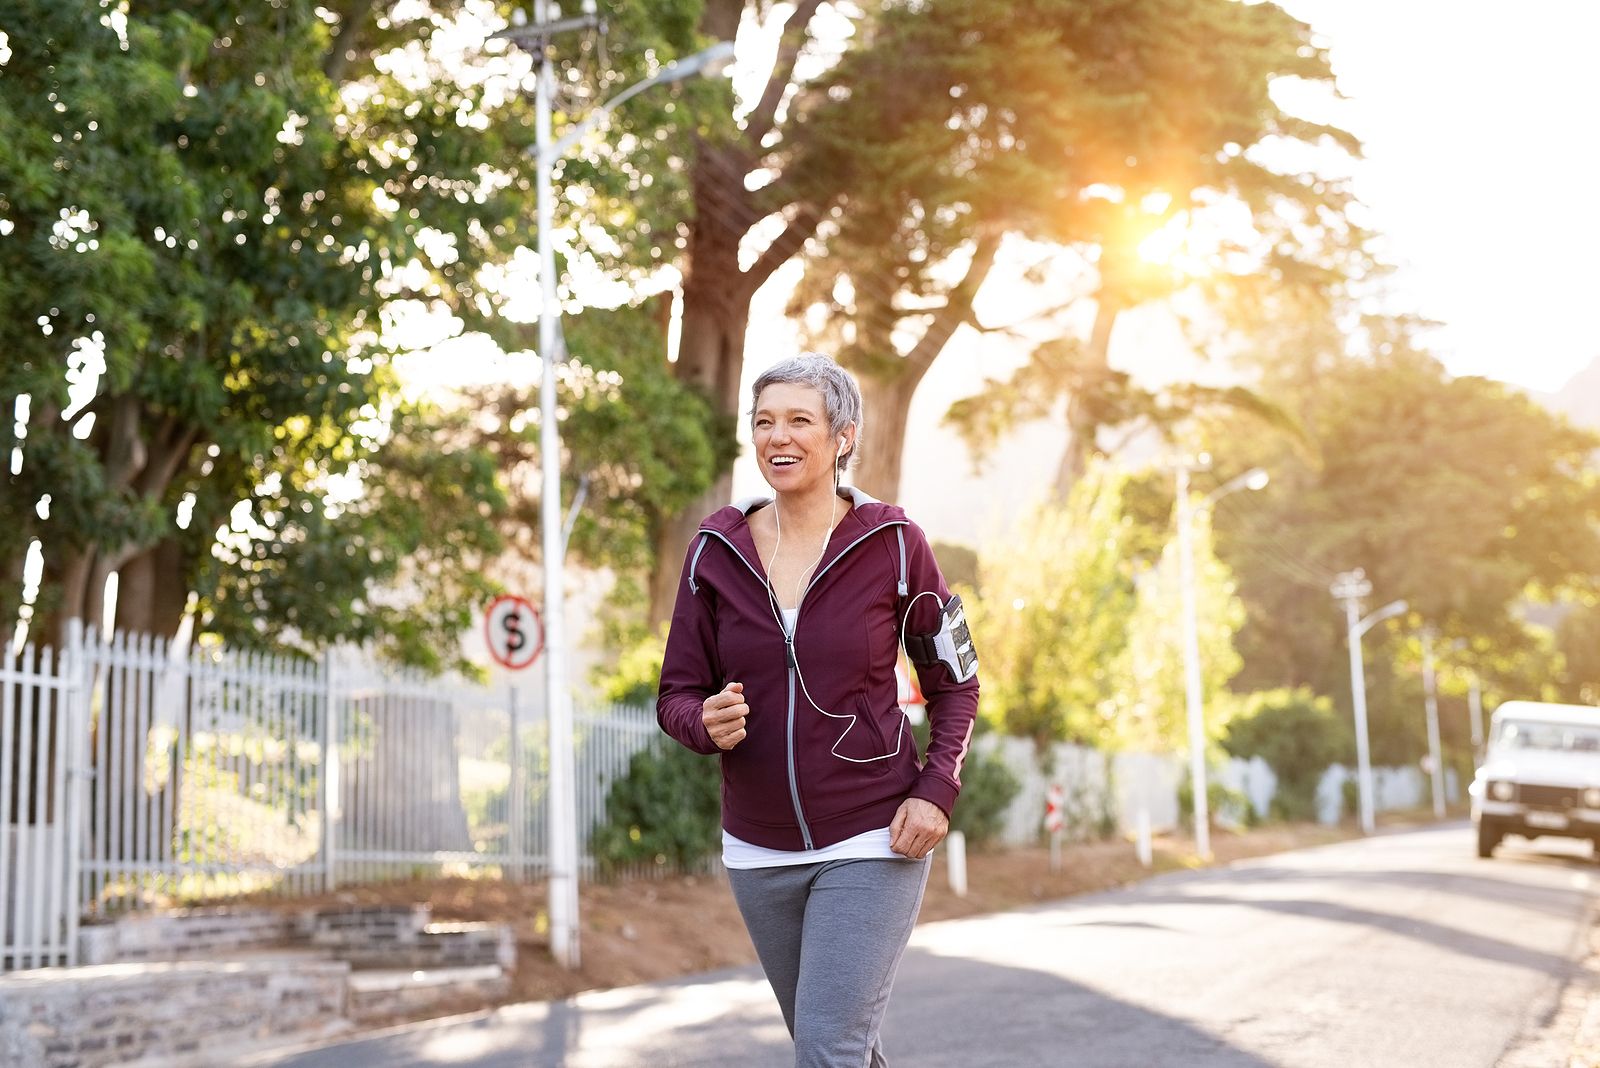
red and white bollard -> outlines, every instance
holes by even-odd
[[[1050,835],[1050,870],[1055,873],[1061,869],[1061,837],[1064,826],[1064,792],[1059,784],[1053,783],[1047,788],[1044,827]]]

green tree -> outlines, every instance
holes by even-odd
[[[1564,661],[1563,692],[1567,700],[1583,703],[1600,705],[1600,600],[1593,600],[1575,607],[1563,619],[1558,630],[1558,644]]]
[[[1310,821],[1317,818],[1317,788],[1326,769],[1336,762],[1350,759],[1351,735],[1345,721],[1337,713],[1331,701],[1303,687],[1254,693],[1238,699],[1238,708],[1228,722],[1222,741],[1223,749],[1236,758],[1262,757],[1277,777],[1277,788],[1272,803],[1273,813],[1282,819]]]
[[[296,537],[305,527],[270,519],[325,508],[314,528],[346,516],[369,531],[387,512],[328,508],[330,482],[363,478],[389,439],[379,425],[398,411],[385,368],[394,341],[383,322],[408,306],[482,323],[499,299],[477,282],[482,265],[508,256],[527,198],[516,172],[529,136],[494,56],[463,61],[458,77],[414,77],[400,55],[423,68],[439,63],[459,1],[385,16],[372,4],[147,3],[126,10],[87,0],[59,3],[21,0],[0,82],[1,269],[6,277],[0,396],[27,399],[21,470],[8,472],[6,540],[0,555],[7,608],[14,609],[22,547],[39,536],[56,617],[98,618],[105,577],[117,570],[129,588],[161,594],[119,600],[119,623],[170,633],[185,597],[208,574],[219,581],[198,591],[204,610],[229,587],[210,552],[212,536],[245,501],[252,538]],[[413,447],[395,446],[382,461],[390,489],[412,474],[406,495],[440,487],[439,465],[479,471],[473,458],[423,458]],[[256,580],[289,570],[256,564],[282,547],[237,552],[233,560]],[[349,602],[350,590],[312,588],[319,598]],[[446,499],[434,503],[443,518],[463,514]],[[487,489],[475,474],[456,485]]]
[[[818,336],[863,374],[871,432],[858,479],[870,492],[893,497],[898,485],[905,420],[916,386],[962,325],[977,326],[973,302],[1007,236],[1048,243],[1069,252],[1094,277],[1096,317],[1089,339],[1046,342],[1014,390],[998,383],[981,418],[1009,423],[1066,407],[1073,444],[1063,462],[1062,493],[1080,473],[1096,427],[1176,406],[1185,398],[1151,399],[1108,368],[1111,329],[1120,311],[1169,294],[1186,282],[1182,266],[1152,262],[1152,242],[1217,226],[1209,221],[1239,207],[1250,224],[1199,253],[1243,284],[1332,284],[1359,265],[1361,236],[1344,215],[1350,196],[1342,184],[1310,174],[1283,174],[1264,165],[1255,149],[1268,141],[1358,147],[1348,133],[1285,113],[1269,92],[1278,77],[1332,86],[1332,70],[1308,27],[1273,4],[1178,0],[939,0],[887,7],[866,33],[867,45],[847,54],[805,97],[790,182],[828,221],[826,240],[811,245],[798,305],[825,319]]]
[[[1468,647],[1452,657],[1477,673],[1490,693],[1539,695],[1557,675],[1548,639],[1522,621],[1519,605],[1567,591],[1589,595],[1600,572],[1600,480],[1588,462],[1597,441],[1500,384],[1473,377],[1452,377],[1416,344],[1410,323],[1376,319],[1362,325],[1357,354],[1329,320],[1290,317],[1262,339],[1262,388],[1306,429],[1300,443],[1238,418],[1216,418],[1206,432],[1220,471],[1266,466],[1273,480],[1263,492],[1237,496],[1218,505],[1218,553],[1237,574],[1249,618],[1238,639],[1245,666],[1235,685],[1245,691],[1302,685],[1336,697],[1348,715],[1349,682],[1343,616],[1327,593],[1337,572],[1363,567],[1375,586],[1368,610],[1397,597],[1411,603],[1411,620],[1376,629],[1364,639],[1375,760],[1411,761],[1424,752],[1418,658],[1401,637],[1425,621],[1439,628],[1441,649],[1459,640]]]
[[[1286,75],[1328,82],[1327,56],[1276,6],[1170,0],[1054,0],[910,3],[894,0],[850,7],[809,0],[771,7],[753,0],[703,0],[697,24],[706,36],[731,40],[743,21],[764,22],[779,44],[762,87],[740,103],[739,123],[713,127],[698,142],[690,173],[694,209],[687,225],[682,342],[676,373],[703,390],[720,413],[736,412],[750,300],[779,268],[807,249],[810,260],[800,302],[820,308],[832,325],[819,336],[862,374],[869,407],[870,439],[857,480],[871,492],[894,496],[906,411],[917,383],[960,326],[973,322],[972,303],[1007,233],[1028,234],[1079,246],[1093,257],[1105,245],[1104,206],[1087,203],[1100,185],[1131,205],[1152,188],[1168,188],[1174,215],[1213,193],[1242,196],[1264,227],[1279,202],[1295,241],[1274,230],[1259,276],[1276,280],[1291,272],[1295,246],[1344,229],[1342,188],[1307,176],[1259,175],[1246,149],[1265,137],[1350,143],[1346,135],[1282,114],[1267,94],[1271,76]],[[701,514],[726,502],[730,480],[725,474],[694,505],[660,528],[651,616],[664,619],[671,602],[677,567]]]
[[[735,444],[734,428],[715,412],[700,393],[678,381],[661,358],[665,340],[652,303],[608,309],[590,309],[569,318],[566,334],[572,358],[558,383],[558,407],[561,411],[563,499],[569,506],[583,496],[573,516],[569,553],[575,563],[608,573],[613,580],[604,627],[608,646],[625,648],[643,637],[648,580],[653,570],[654,533],[659,523],[698,496],[731,459]],[[449,403],[460,413],[457,446],[489,454],[508,489],[511,504],[496,524],[508,547],[501,569],[513,573],[522,563],[539,560],[541,523],[540,414],[536,387],[499,386],[458,389]]]
[[[1136,605],[1125,632],[1125,643],[1112,662],[1117,681],[1112,699],[1117,711],[1116,732],[1122,744],[1169,750],[1187,750],[1189,743],[1182,637],[1182,597],[1176,539],[1173,535],[1153,568],[1140,572],[1136,579]],[[1217,700],[1242,665],[1233,640],[1245,617],[1229,569],[1213,553],[1209,515],[1203,511],[1193,519],[1196,621],[1203,694],[1207,694],[1206,725],[1208,739],[1219,737],[1227,721],[1228,702]]]
[[[337,637],[371,640],[411,661],[434,666],[487,585],[482,569],[503,550],[526,555],[539,501],[519,474],[528,442],[504,455],[473,413],[403,402],[391,360],[424,321],[436,338],[482,331],[508,351],[523,349],[532,331],[505,315],[532,212],[527,56],[500,42],[462,50],[504,21],[486,2],[443,0],[396,8],[368,1],[145,3],[124,11],[90,0],[23,2],[0,74],[0,291],[4,452],[23,457],[0,499],[0,615],[16,618],[25,550],[36,537],[45,549],[47,615],[98,618],[106,574],[120,572],[119,625],[169,633],[191,603],[208,626],[231,640],[306,649]],[[671,378],[654,309],[632,308],[573,322],[561,397],[570,422],[564,471],[594,487],[572,537],[578,560],[618,567],[626,593],[649,566],[640,534],[726,460],[725,426]],[[580,203],[607,204],[598,238],[561,244],[562,257],[634,283],[677,254],[670,206],[683,201],[682,159],[697,132],[695,92],[722,99],[715,86],[649,93],[614,116],[608,146],[593,145],[561,167],[563,223],[583,223]],[[590,35],[565,48],[557,126],[696,41],[693,14],[617,4],[609,47]],[[491,399],[525,423],[528,407],[513,390]]]
[[[1028,514],[1000,550],[980,551],[979,574],[982,593],[969,608],[970,624],[982,658],[984,683],[979,714],[1004,733],[1030,738],[1040,747],[1059,739],[1097,746],[1114,738],[1120,681],[1110,667],[1123,652],[1137,603],[1126,545],[1131,527],[1120,509],[1124,477],[1105,466],[1094,466],[1065,503],[1041,505]]]

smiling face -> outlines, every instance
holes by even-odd
[[[819,482],[833,485],[838,436],[831,432],[822,395],[816,388],[793,383],[775,383],[763,389],[756,403],[752,424],[755,451],[763,475],[774,489],[783,492],[804,491]]]

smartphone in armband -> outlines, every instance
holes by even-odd
[[[978,658],[959,595],[954,595],[942,605],[938,629],[928,634],[906,636],[905,643],[908,657],[920,667],[927,667],[937,663],[944,663],[955,682],[964,683],[975,676],[978,664]]]

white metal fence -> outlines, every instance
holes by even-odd
[[[986,734],[974,741],[974,755],[998,755],[1019,782],[1019,790],[1002,817],[999,840],[1010,845],[1025,845],[1038,841],[1048,788],[1061,786],[1067,837],[1093,838],[1110,831],[1132,831],[1144,819],[1155,831],[1175,829],[1188,823],[1179,797],[1187,774],[1187,760],[1175,753],[1106,752],[1068,743],[1055,743],[1043,757],[1029,740]],[[1230,758],[1210,769],[1211,780],[1239,793],[1258,818],[1269,818],[1277,777],[1259,756],[1245,760]],[[1429,777],[1418,766],[1373,768],[1377,812],[1423,807],[1431,797]],[[1343,785],[1355,772],[1335,764],[1324,772],[1317,790],[1317,819],[1335,825],[1344,815]],[[1446,769],[1445,798],[1454,804],[1463,797],[1455,770]],[[1212,811],[1213,819],[1244,818],[1244,812]]]
[[[44,966],[71,958],[75,948],[77,924],[77,840],[81,795],[73,776],[81,768],[85,702],[75,685],[80,673],[70,655],[60,658],[52,650],[29,647],[0,650],[0,971]]]
[[[348,654],[312,662],[204,648],[173,650],[160,640],[119,635],[111,642],[74,628],[63,651],[7,648],[0,653],[0,971],[73,963],[80,918],[254,891],[294,895],[415,874],[478,872],[512,878],[540,877],[546,870],[548,738],[544,716],[518,702],[516,692],[379,667]],[[1068,824],[1084,833],[1132,826],[1139,812],[1156,828],[1177,824],[1180,765],[1175,757],[1055,747],[1044,771],[1030,742],[985,736],[977,749],[1002,755],[1023,786],[1005,815],[1002,839],[1034,842],[1049,782],[1065,784]],[[574,716],[578,837],[582,873],[596,871],[587,846],[592,830],[604,818],[607,794],[634,754],[662,740],[649,709],[617,707],[578,710]],[[1229,766],[1222,777],[1263,812],[1273,790],[1261,768]],[[1422,796],[1417,769],[1397,769],[1380,780],[1380,807],[1414,802]],[[1336,819],[1341,769],[1330,769],[1319,794]]]
[[[172,650],[161,640],[120,635],[109,642],[75,628],[61,654],[33,649],[5,650],[0,677],[0,971],[72,963],[80,917],[253,891],[295,894],[324,891],[344,882],[475,871],[510,877],[537,877],[545,873],[547,729],[542,713],[519,706],[515,692],[380,667],[348,655],[312,662],[203,648]],[[605,811],[606,794],[636,753],[661,737],[649,709],[616,706],[575,712],[578,833],[583,870],[593,873],[586,842]]]

